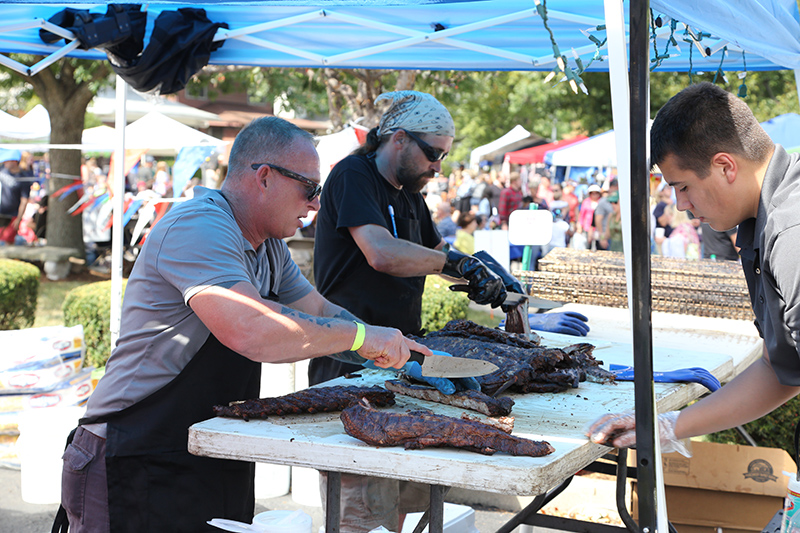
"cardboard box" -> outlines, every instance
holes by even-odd
[[[715,533],[718,527],[726,533],[744,533],[762,530],[782,507],[787,491],[788,478],[782,472],[795,472],[796,467],[789,454],[781,449],[731,445],[702,442],[692,442],[693,457],[689,459],[677,453],[666,454],[662,456],[668,516],[671,523],[682,533]],[[638,501],[635,482],[632,494],[632,514],[635,519],[638,512]]]

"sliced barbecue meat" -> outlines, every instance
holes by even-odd
[[[561,392],[573,388],[578,388],[580,381],[585,380],[585,375],[582,369],[571,368],[569,369],[558,369],[552,372],[534,374],[532,380],[520,386],[522,392]]]
[[[420,399],[473,410],[491,416],[507,416],[511,411],[514,402],[510,397],[494,398],[480,391],[472,390],[467,390],[445,395],[433,387],[413,384],[398,380],[389,380],[384,383],[385,388],[396,393]]]
[[[471,321],[463,319],[457,319],[449,322],[440,330],[428,334],[427,337],[436,336],[446,336],[470,338],[525,348],[529,348],[539,345],[535,342],[521,335],[507,332],[498,329],[494,329],[479,325]],[[537,334],[536,339],[539,339]]]
[[[216,416],[236,418],[241,418],[246,421],[250,419],[264,419],[271,415],[282,415],[340,411],[359,402],[362,398],[366,398],[371,404],[378,406],[395,405],[394,393],[377,386],[369,387],[347,386],[334,386],[330,387],[310,388],[282,396],[232,402],[227,406],[214,406],[213,411]]]
[[[460,417],[464,420],[468,420],[482,423],[498,429],[508,434],[513,433],[515,418],[511,416],[481,418],[467,413],[462,413]]]
[[[433,414],[429,411],[415,411],[403,413],[376,410],[359,403],[344,410],[340,416],[346,432],[350,435],[370,445],[379,446],[391,446],[402,445],[407,449],[421,449],[427,447],[454,447],[489,455],[499,451],[511,454],[537,457],[550,454],[555,450],[549,443],[520,438],[478,422]]]
[[[490,395],[495,395],[505,390],[516,392],[558,392],[577,387],[579,383],[588,379],[595,382],[604,383],[614,382],[614,375],[600,367],[602,361],[596,360],[592,354],[594,346],[588,343],[579,343],[560,349],[541,346],[522,337],[477,325],[467,320],[455,320],[448,323],[443,329],[416,340],[432,349],[448,352],[455,356],[486,360],[495,364],[500,368],[496,372],[476,378],[481,385],[482,391]]]

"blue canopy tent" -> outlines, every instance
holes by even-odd
[[[555,72],[554,84],[565,78],[577,93],[581,87],[579,74],[583,71],[610,71],[622,206],[626,221],[623,231],[626,253],[636,366],[637,425],[640,467],[658,454],[653,431],[652,347],[650,327],[649,254],[642,244],[647,235],[646,125],[648,118],[648,39],[657,70],[690,71],[792,69],[800,73],[800,17],[795,0],[650,0],[653,13],[663,24],[651,29],[647,23],[648,1],[550,0],[546,6],[539,0],[320,0],[309,2],[282,0],[249,2],[200,0],[191,3],[163,1],[146,4],[149,22],[160,12],[188,6],[205,8],[211,21],[227,23],[229,29],[219,29],[215,38],[226,42],[210,55],[210,63],[264,66],[462,70],[534,70]],[[34,65],[23,65],[1,54],[0,64],[32,75],[63,55],[105,60],[105,54],[97,50],[79,50],[73,35],[45,22],[71,2],[21,2],[5,0],[0,31],[0,53],[55,54]],[[649,468],[640,468],[640,527],[656,531],[654,461]],[[37,34],[41,27],[65,37],[70,44],[44,45]],[[118,83],[118,132],[124,132],[124,83]],[[119,288],[112,297],[112,326],[118,333]],[[107,3],[74,4],[78,7],[104,13]],[[114,272],[121,274],[121,248],[115,254]],[[114,228],[121,232],[121,207],[115,210]],[[125,149],[122,137],[117,147]]]
[[[787,113],[773,118],[760,124],[770,136],[774,143],[782,145],[788,152],[795,152],[800,151],[800,115],[796,113]]]

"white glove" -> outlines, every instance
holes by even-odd
[[[622,414],[608,414],[602,416],[590,424],[585,433],[591,441],[596,443],[619,448],[625,448],[634,447],[636,443],[636,425],[634,413],[624,413]],[[658,415],[657,420],[658,433],[662,453],[678,452],[688,458],[692,455],[687,446],[688,440],[679,440],[675,434],[675,425],[679,415],[679,410]]]

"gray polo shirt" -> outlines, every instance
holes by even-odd
[[[771,363],[780,382],[785,385],[800,386],[800,357],[798,353],[798,342],[800,335],[800,237],[800,154],[788,155],[781,146],[776,146],[774,154],[769,164],[762,186],[757,218],[744,221],[739,226],[737,242],[756,320],[756,325],[765,342]]]
[[[282,304],[290,304],[309,294],[313,289],[292,260],[286,243],[280,239],[268,239],[255,250],[244,237],[234,218],[230,207],[219,191],[196,187],[194,199],[174,206],[154,227],[141,250],[129,279],[124,297],[120,338],[107,364],[106,372],[88,401],[87,418],[121,410],[144,398],[165,385],[178,375],[207,340],[210,332],[188,305],[190,297],[210,286],[230,287],[240,282],[251,283],[265,299],[273,290]]]

